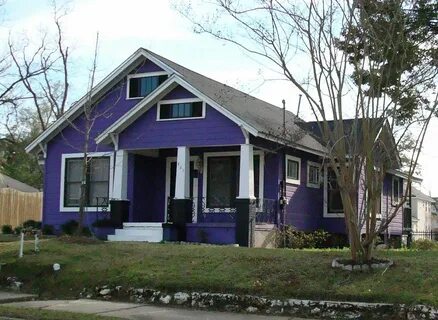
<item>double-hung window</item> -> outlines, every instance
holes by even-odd
[[[101,205],[104,203],[106,205],[109,195],[110,160],[110,157],[94,157],[88,159],[88,169],[85,175],[85,205],[89,207]],[[65,161],[64,186],[64,207],[79,207],[81,196],[81,189],[84,163],[83,158],[67,158]]]
[[[167,74],[162,74],[160,75],[153,75],[149,76],[145,75],[144,76],[140,75],[134,75],[128,76],[128,98],[142,98],[148,95],[167,79]]]
[[[286,155],[286,169],[285,167],[286,173],[286,182],[289,183],[296,184],[300,184],[301,159],[293,156]]]
[[[321,165],[317,163],[309,161],[307,163],[307,186],[310,187],[314,188],[318,188],[321,186],[320,185]]]
[[[400,178],[396,177],[393,177],[392,180],[392,203],[394,206],[398,204],[399,204],[401,197],[402,190],[401,189],[401,185]]]
[[[326,195],[325,194],[326,202],[326,207],[327,205],[326,211],[327,215],[342,215],[344,210],[343,208],[343,204],[340,190],[334,170],[327,166],[326,175],[326,185],[325,189]]]
[[[190,118],[194,119],[199,118],[203,118],[205,110],[204,103],[201,101],[180,101],[176,100],[174,101],[163,101],[159,103],[158,110],[158,120],[165,120],[186,119]]]
[[[240,161],[239,156],[208,156],[207,158],[206,201],[207,208],[231,208],[235,207],[235,200],[238,195],[239,187]],[[254,173],[254,193],[256,197],[260,197],[260,177],[261,173],[260,164],[260,155],[254,155],[253,169]]]

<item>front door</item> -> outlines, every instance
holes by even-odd
[[[172,199],[175,197],[176,175],[176,158],[168,158],[166,172],[166,196],[165,217],[167,222],[168,212],[168,202],[169,198]],[[190,198],[193,199],[193,212],[192,221],[196,222],[197,218],[198,194],[198,179],[197,172],[195,169],[195,157],[191,157],[190,166]]]

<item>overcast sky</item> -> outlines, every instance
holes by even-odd
[[[69,13],[63,21],[65,33],[65,38],[71,49],[73,77],[72,82],[71,102],[85,93],[88,71],[92,57],[96,32],[100,35],[98,70],[98,77],[102,78],[116,67],[139,47],[144,47],[191,69],[253,95],[280,107],[282,98],[286,100],[287,106],[292,112],[297,112],[298,92],[289,82],[278,80],[280,76],[262,61],[257,61],[232,45],[222,43],[206,35],[195,34],[190,23],[172,8],[172,0],[75,0],[68,2]],[[52,28],[52,11],[49,0],[7,0],[1,15],[4,19],[0,23],[0,41],[4,41],[10,32],[17,42],[25,38],[38,39],[42,31]],[[421,163],[423,182],[422,188],[438,197],[438,168],[434,167],[438,164],[438,120],[434,120],[427,135]],[[309,108],[303,103],[300,116],[307,120],[313,120]],[[297,69],[301,65],[297,60]]]

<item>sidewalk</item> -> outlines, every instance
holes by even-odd
[[[160,319],[165,320],[169,320],[192,319],[199,320],[203,319],[208,320],[247,320],[252,319],[261,320],[276,319],[281,320],[292,319],[289,317],[280,317],[245,314],[193,310],[154,306],[129,303],[123,303],[93,300],[78,299],[80,300],[60,300],[38,301],[31,301],[7,303],[3,305],[9,306],[29,308],[35,308],[47,310],[66,311],[78,313],[94,314],[95,315],[119,317],[123,319],[150,320]],[[292,318],[298,320],[298,318]]]

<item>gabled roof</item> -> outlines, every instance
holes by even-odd
[[[283,120],[283,113],[282,109],[238,90],[188,69],[176,63],[145,49],[140,48],[101,82],[92,90],[92,99],[96,100],[129,73],[145,59],[150,60],[168,72],[173,81],[190,90],[195,91],[203,97],[207,102],[255,136],[260,136],[272,140],[272,135],[281,131]],[[73,105],[63,117],[59,119],[26,148],[27,153],[43,148],[44,144],[57,134],[72,120],[81,114],[83,105],[88,97],[86,95]],[[293,146],[321,154],[325,152],[323,145],[303,128],[303,121],[290,112],[286,110],[286,122],[289,132],[301,132],[300,138]],[[150,96],[157,90],[163,90],[164,85],[171,86],[170,81],[162,84],[149,96],[143,99],[133,108],[100,135],[96,140],[101,142],[107,139],[109,134],[115,132],[125,124],[133,121],[148,109],[147,104],[151,102]]]
[[[5,188],[9,188],[23,192],[39,192],[39,190],[31,186],[12,178],[1,173],[0,174],[0,189]]]
[[[413,197],[420,199],[427,202],[434,203],[435,203],[435,199],[428,195],[427,195],[420,190],[412,186],[411,189],[412,198]]]

